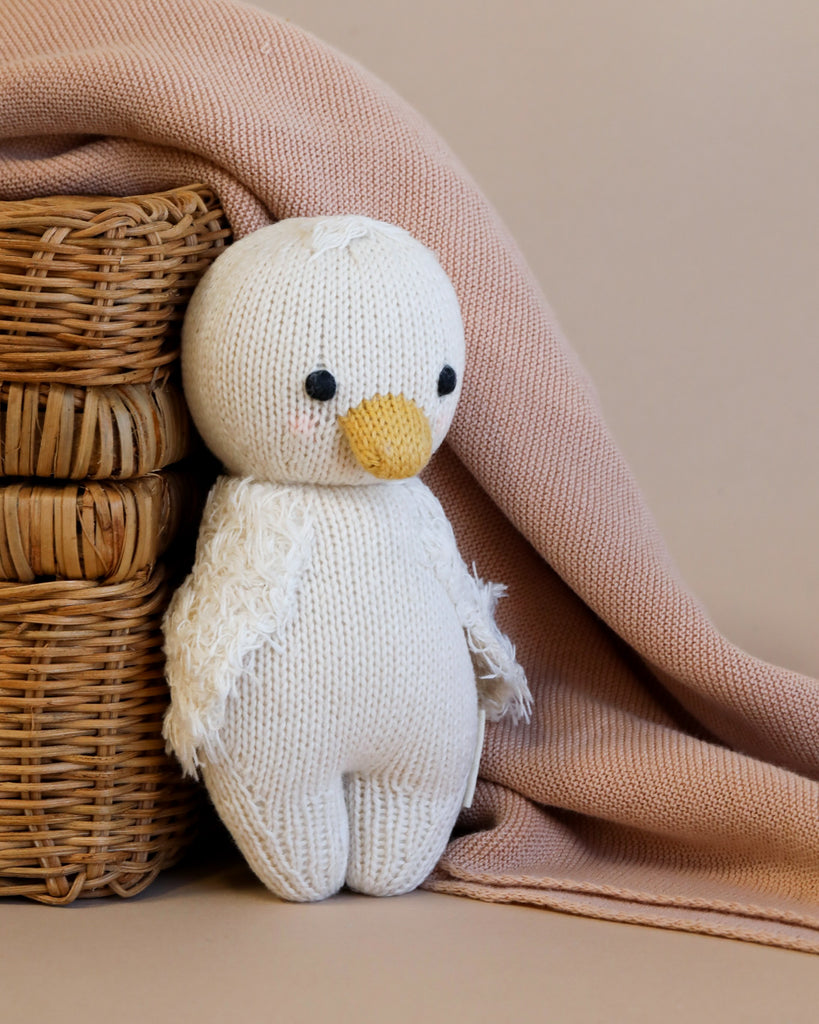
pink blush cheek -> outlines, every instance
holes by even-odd
[[[319,420],[317,415],[309,411],[293,412],[289,418],[289,427],[291,435],[304,440],[313,440]]]
[[[449,411],[445,409],[440,409],[435,416],[432,427],[433,433],[436,437],[440,437],[446,434],[451,424],[451,416]]]

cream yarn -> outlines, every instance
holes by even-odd
[[[187,396],[198,429],[231,475],[220,478],[208,499],[192,573],[175,595],[165,619],[167,672],[172,698],[164,735],[189,774],[200,767],[216,808],[259,878],[283,899],[315,900],[332,894],[343,885],[378,896],[406,892],[422,882],[441,855],[463,802],[478,739],[479,709],[495,720],[506,712],[525,717],[531,697],[511,644],[493,622],[494,604],[503,588],[482,582],[467,571],[438,500],[415,475],[443,440],[454,413],[463,373],[463,329],[453,288],[432,253],[400,228],[359,217],[289,219],[246,236],[223,254],[204,277],[189,306],[183,333],[183,372]]]

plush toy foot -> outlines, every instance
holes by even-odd
[[[415,792],[391,778],[352,774],[345,779],[345,791],[350,828],[350,846],[346,882],[352,890],[375,896],[399,895],[415,889],[430,873],[444,850],[460,809],[462,791],[441,793]]]
[[[321,900],[336,893],[344,883],[348,857],[348,834],[347,815],[341,778],[337,777],[324,790],[308,792],[279,780],[275,797],[266,806],[254,799],[236,772],[229,765],[203,766],[203,774],[214,805],[254,873],[275,894],[284,900],[304,902]]]

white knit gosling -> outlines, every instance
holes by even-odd
[[[401,229],[359,216],[284,220],[236,242],[213,264],[194,294],[184,324],[182,354],[185,391],[197,428],[227,470],[209,496],[192,573],[175,595],[165,619],[167,674],[173,700],[164,725],[166,738],[189,774],[201,769],[213,802],[253,870],[274,893],[288,900],[321,900],[344,885],[375,896],[411,891],[428,875],[443,851],[463,801],[475,750],[480,709],[491,719],[528,714],[530,695],[512,646],[493,621],[499,586],[482,583],[466,569],[441,506],[416,475],[440,445],[452,420],[464,370],[463,329],[454,289],[432,253]]]

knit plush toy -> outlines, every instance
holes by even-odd
[[[194,294],[185,319],[182,347],[184,385],[194,422],[226,470],[209,495],[192,573],[176,593],[165,620],[167,672],[173,700],[164,725],[166,738],[189,774],[200,768],[214,804],[255,873],[276,894],[290,900],[320,900],[344,886],[372,895],[398,894],[416,888],[440,857],[470,785],[470,770],[479,753],[481,716],[527,715],[530,695],[513,647],[492,620],[501,587],[471,576],[458,553],[451,528],[438,501],[416,475],[441,443],[450,425],[460,390],[464,360],[463,328],[453,287],[432,253],[400,228],[361,217],[293,218],[255,232],[232,245],[211,267]]]

